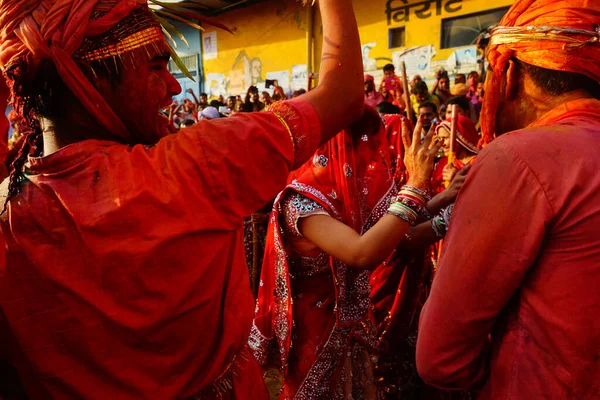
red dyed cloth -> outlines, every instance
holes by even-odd
[[[444,388],[471,388],[483,384],[479,399],[591,399],[600,397],[600,364],[598,360],[600,293],[600,161],[597,155],[600,144],[600,101],[588,98],[563,104],[526,129],[501,136],[483,150],[471,170],[458,199],[431,294],[422,312],[417,350],[418,370],[426,381]]]
[[[282,398],[329,399],[360,398],[375,394],[371,357],[376,349],[375,326],[369,306],[370,287],[369,282],[370,271],[353,268],[330,256],[301,234],[297,227],[298,220],[317,214],[327,215],[340,221],[360,233],[367,231],[384,215],[397,193],[390,169],[389,144],[381,119],[375,110],[367,108],[363,117],[317,151],[312,163],[306,165],[298,172],[298,176],[276,200],[268,230],[266,247],[255,319],[249,345],[262,363],[272,362],[283,368],[284,380]]]
[[[9,218],[1,222],[8,244],[7,266],[0,281],[0,300],[6,319],[0,333],[12,336],[19,346],[7,346],[12,353],[7,355],[18,368],[31,399],[183,399],[207,390],[200,398],[212,398],[211,385],[222,376],[233,362],[233,389],[224,393],[224,398],[253,399],[268,398],[257,362],[242,356],[252,324],[254,301],[250,288],[242,238],[244,217],[266,204],[285,185],[288,172],[314,152],[320,129],[318,114],[307,101],[295,99],[284,114],[291,133],[273,113],[243,114],[227,119],[203,122],[163,139],[156,146],[127,146],[108,141],[88,140],[68,146],[46,157],[31,159],[21,194],[10,202]],[[297,146],[295,155],[290,135],[304,136],[303,146]]]

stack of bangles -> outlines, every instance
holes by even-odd
[[[416,225],[418,221],[431,219],[426,207],[430,197],[426,192],[414,187],[405,185],[400,191],[395,202],[389,207],[388,212],[402,219],[407,222],[412,226]]]
[[[454,207],[454,203],[442,210],[439,215],[433,218],[431,222],[432,224],[432,228],[436,236],[443,239],[446,235],[449,227],[453,209]]]

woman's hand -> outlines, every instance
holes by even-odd
[[[466,179],[468,173],[472,165],[467,165],[461,169],[453,178],[450,185],[445,191],[447,194],[446,198],[449,204],[455,202],[458,195]]]
[[[451,164],[447,164],[444,168],[442,174],[443,180],[446,182],[451,182],[454,178],[458,171],[458,168]]]
[[[421,144],[422,118],[419,118],[411,138],[409,131],[408,120],[404,118],[402,124],[402,138],[405,150],[405,154],[404,161],[409,177],[408,185],[424,190],[429,187],[429,183],[434,166],[434,158],[443,143],[434,141],[435,125],[432,125],[425,139]]]

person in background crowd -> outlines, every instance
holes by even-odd
[[[202,93],[201,92],[200,97],[198,104],[198,110],[200,110],[200,111],[209,106],[208,100],[208,96],[206,93]]]
[[[284,90],[281,86],[275,86],[273,93],[273,101],[280,101],[285,100],[288,98],[287,97]]]
[[[437,140],[441,143],[444,156],[436,165],[432,177],[431,190],[434,195],[439,193],[445,189],[444,182],[451,182],[458,171],[464,167],[473,163],[479,151],[478,145],[479,141],[479,137],[475,125],[469,118],[463,115],[459,114],[457,123],[456,144],[456,149],[455,160],[453,164],[448,164],[448,156],[450,152],[450,141],[451,119],[447,119],[437,126],[436,131]]]
[[[260,101],[260,97],[258,89],[256,86],[250,86],[247,92],[245,100],[245,108],[249,112],[260,112],[265,108],[265,104]]]
[[[436,82],[433,87],[432,92],[433,94],[438,96],[440,100],[440,104],[443,105],[447,104],[447,102],[452,96],[450,89],[450,82],[448,74],[445,70],[441,69],[436,74]]]
[[[217,108],[210,106],[209,106],[200,112],[200,120],[211,120],[221,118],[221,116]]]
[[[480,78],[478,83],[477,86],[477,95],[482,103],[483,104],[484,95],[485,93],[484,86],[485,82],[483,78]]]
[[[195,123],[196,125],[196,121],[188,119],[189,120],[184,120],[180,125],[181,128],[185,128],[193,126]]]
[[[376,89],[373,76],[365,73],[364,78],[364,88],[365,94],[364,96],[365,100],[365,104],[373,108],[374,108],[380,103],[384,101],[383,97]]]
[[[423,129],[425,135],[431,128],[434,123],[434,121],[438,119],[437,107],[434,103],[430,102],[424,102],[419,105],[418,110],[418,115],[421,119],[421,122]]]
[[[451,92],[452,96],[464,96],[468,93],[469,89],[468,85],[461,83],[457,84],[456,84],[452,87]]]
[[[436,112],[440,104],[439,98],[429,93],[427,84],[423,81],[417,81],[412,88],[412,94],[410,97],[411,103],[414,111],[417,113],[420,105],[427,102],[432,103],[436,106]]]
[[[308,92],[304,89],[300,89],[295,91],[294,91],[292,95],[292,98],[295,98],[303,95],[307,93]]]
[[[264,91],[263,91],[260,96],[260,100],[265,106],[269,106],[273,104],[273,99],[268,92]]]
[[[477,124],[477,120],[475,116],[474,106],[469,101],[466,96],[455,96],[448,101],[448,106],[446,112],[445,119],[450,119],[452,112],[452,105],[458,105],[458,113],[471,119],[474,124]]]
[[[441,104],[440,109],[439,107],[438,115],[441,120],[447,119],[447,112],[448,106],[445,104]]]
[[[420,75],[414,75],[412,79],[409,82],[409,86],[412,88],[418,82],[424,81]]]
[[[243,103],[243,100],[241,95],[237,95],[236,98],[236,103]]]
[[[223,95],[219,95],[218,98],[219,105],[220,107],[225,106],[225,102],[224,97]]]
[[[481,112],[482,100],[477,93],[477,89],[479,82],[479,75],[476,71],[472,71],[468,76],[468,85],[469,89],[466,95],[468,99],[472,105],[475,112],[475,116],[479,121],[480,110]]]
[[[284,187],[289,173],[303,165],[313,153],[363,113],[362,68],[360,40],[351,0],[319,0],[325,40],[321,84],[302,98],[282,103],[270,112],[244,114],[228,120],[205,120],[176,134],[170,134],[168,119],[159,114],[182,89],[168,69],[170,48],[156,19],[145,1],[44,1],[0,0],[0,68],[12,91],[12,104],[19,116],[25,143],[1,195],[7,208],[0,221],[7,264],[0,258],[2,359],[8,358],[16,367],[31,399],[210,399],[263,400],[268,398],[259,367],[246,346],[255,310],[243,251],[242,226],[245,217],[274,197]],[[95,57],[119,50],[120,55],[96,61]]]
[[[466,84],[467,83],[467,79],[465,74],[461,73],[457,74],[456,74],[455,78],[454,85],[462,84]]]
[[[377,105],[376,109],[380,115],[387,115],[400,114],[402,113],[401,109],[397,106],[391,103],[387,102],[382,102],[378,105]]]
[[[389,102],[393,103],[402,96],[403,92],[401,79],[395,74],[395,68],[393,64],[390,63],[385,65],[383,69],[384,75],[381,82],[379,86],[379,90],[385,99],[384,90],[393,98]],[[384,101],[388,101],[387,99]]]
[[[483,142],[488,144],[480,153],[459,196],[432,289],[421,315],[417,351],[417,369],[425,381],[445,388],[479,388],[479,400],[530,399],[597,399],[600,392],[600,368],[598,348],[600,341],[600,192],[600,83],[600,55],[598,40],[599,2],[586,0],[517,0],[491,34],[487,55],[490,66],[482,115]]]

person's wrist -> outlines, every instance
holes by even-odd
[[[408,186],[411,186],[416,188],[422,190],[426,191],[429,187],[429,182],[430,181],[415,177],[410,177],[407,183]]]

